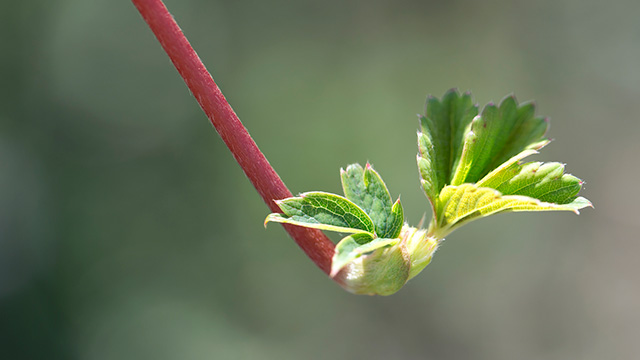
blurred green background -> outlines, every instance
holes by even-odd
[[[392,297],[354,296],[343,291],[313,265],[278,225],[262,226],[268,210],[232,158],[132,4],[127,1],[1,1],[0,110],[0,359],[637,359],[640,353],[640,260],[637,180],[640,176],[638,102],[640,95],[640,2],[634,0],[454,1],[263,1],[167,0],[167,4],[241,119],[293,193],[311,190],[340,191],[338,169],[350,163],[371,161],[385,179],[394,197],[401,195],[409,222],[415,225],[429,208],[419,186],[415,162],[417,119],[427,94],[442,95],[449,87],[472,91],[480,105],[514,92],[520,101],[537,99],[539,114],[550,115],[552,143],[535,159],[567,162],[567,171],[587,180],[583,193],[597,206],[577,216],[570,213],[510,214],[475,222],[449,236],[426,271]]]

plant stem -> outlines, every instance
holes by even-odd
[[[198,102],[246,175],[270,209],[275,212],[281,212],[273,200],[286,198],[292,195],[260,150],[227,101],[200,59],[161,0],[131,0],[134,4],[155,35]],[[284,225],[285,230],[320,269],[329,274],[335,246],[321,231],[289,225]]]

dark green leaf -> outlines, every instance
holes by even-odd
[[[534,110],[533,104],[529,103],[518,106],[514,96],[509,96],[502,101],[499,107],[492,104],[487,105],[483,110],[481,115],[474,118],[465,136],[461,158],[451,180],[450,185],[459,185],[465,183],[474,183],[505,161],[526,149],[538,149],[548,142],[543,137],[548,125],[545,119],[533,116]]]
[[[421,116],[421,131],[418,135],[419,150],[418,163],[424,189],[433,205],[436,201],[437,195],[442,188],[451,182],[452,171],[456,166],[462,152],[464,134],[469,124],[478,111],[471,98],[469,92],[461,95],[455,90],[450,90],[443,97],[441,101],[431,95],[427,100],[425,116]]]
[[[325,230],[349,233],[366,233],[373,237],[375,229],[373,222],[365,212],[352,202],[345,198],[338,195],[322,192],[308,192],[302,194],[298,197],[294,197],[276,201],[283,212],[283,214],[274,213],[269,215],[265,221],[265,223],[270,221],[284,223]]]
[[[386,238],[392,238],[397,236],[404,220],[401,205],[392,205],[390,194],[385,184],[377,172],[368,163],[364,169],[358,164],[353,164],[348,166],[346,170],[341,170],[341,177],[343,189],[346,197],[348,199],[365,211],[373,221],[377,237]]]

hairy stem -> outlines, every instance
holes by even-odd
[[[292,195],[255,143],[225,98],[200,59],[161,0],[131,0],[155,35],[198,102],[246,175],[272,212],[281,212],[273,200],[286,198]],[[334,251],[334,245],[321,231],[288,225],[283,225],[287,232],[318,267],[328,274],[331,267],[331,261]]]

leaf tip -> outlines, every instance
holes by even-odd
[[[581,214],[579,210],[587,207],[594,208],[593,204],[587,199],[583,197],[579,197],[574,200],[574,203],[576,203],[575,208],[572,209],[575,214],[577,215]]]
[[[500,102],[500,106],[502,106],[508,101],[509,101],[515,104],[518,104],[517,98],[516,98],[515,94],[511,93],[504,97]]]
[[[266,217],[264,222],[263,225],[265,229],[267,228],[267,224],[272,221],[272,219],[276,213],[272,213],[270,214]]]
[[[397,199],[393,204],[392,206],[392,210],[394,210],[398,208],[396,207],[402,206],[401,201],[401,196],[399,195]]]
[[[519,107],[530,106],[535,110],[537,108],[537,104],[535,100],[527,100],[529,101],[522,102]]]
[[[544,139],[540,141],[531,145],[530,146],[531,149],[538,150],[543,148],[547,146],[547,145],[552,141],[548,139]]]
[[[445,98],[448,95],[453,94],[458,95],[459,93],[458,89],[455,86],[454,88],[450,88],[445,94]]]
[[[585,198],[583,198],[586,203],[584,207],[589,207],[593,209],[595,209],[594,204],[593,206],[592,202]]]

